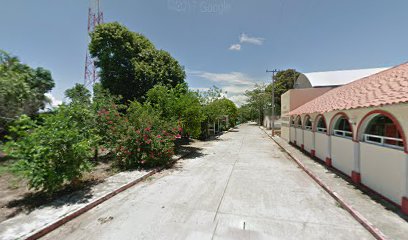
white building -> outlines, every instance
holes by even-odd
[[[354,182],[365,186],[375,191],[387,199],[401,206],[404,213],[408,214],[408,151],[406,134],[408,133],[408,63],[406,63],[355,81],[340,87],[335,88],[291,111],[287,115],[290,119],[289,141],[327,164],[351,177]]]

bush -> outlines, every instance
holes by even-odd
[[[104,132],[107,137],[104,146],[113,151],[115,155],[116,165],[122,169],[147,168],[165,165],[170,161],[174,153],[174,139],[178,138],[176,124],[170,120],[169,122],[161,120],[159,115],[150,105],[142,105],[137,102],[132,102],[125,114],[120,113],[114,105],[109,109],[103,109],[98,112],[98,124],[101,132]]]
[[[201,131],[201,122],[205,119],[200,102],[199,93],[188,90],[188,86],[185,84],[178,84],[175,88],[171,88],[158,84],[147,92],[147,102],[152,105],[155,110],[160,113],[160,118],[172,121],[177,121],[179,126],[183,128],[183,135],[198,138]]]
[[[21,127],[15,128],[20,131],[19,136],[25,136],[13,141],[6,142],[6,153],[12,157],[19,160],[17,164],[17,168],[28,180],[29,187],[38,190],[43,190],[50,193],[57,191],[66,183],[76,182],[82,175],[85,171],[89,171],[91,167],[89,159],[92,155],[92,149],[97,141],[94,128],[90,127],[92,122],[92,112],[80,105],[75,104],[67,106],[63,105],[58,108],[55,113],[46,116],[42,125],[30,130],[30,134],[21,133]],[[28,123],[26,118],[25,120],[27,126],[35,126],[33,122]]]

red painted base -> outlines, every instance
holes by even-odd
[[[332,159],[327,157],[326,158],[326,162],[325,160],[326,166],[331,167],[332,165]]]
[[[402,198],[401,209],[403,213],[408,215],[408,197],[404,197]]]
[[[353,182],[357,184],[361,183],[361,177],[360,173],[353,171],[352,172],[351,177]]]
[[[304,144],[301,144],[301,149],[304,150]]]
[[[313,157],[315,157],[315,150],[311,150],[310,155]]]

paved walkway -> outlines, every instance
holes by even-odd
[[[196,157],[181,161],[175,169],[164,171],[153,178],[118,195],[45,236],[46,239],[224,239],[374,239],[371,235],[345,211],[307,175],[295,165],[265,133],[256,126],[244,125],[238,129],[222,136],[216,141],[208,142]]]
[[[401,213],[400,208],[395,206],[373,194],[368,194],[357,188],[352,184],[326,168],[323,162],[313,160],[296,148],[288,144],[286,141],[279,137],[273,137],[285,150],[302,163],[316,176],[321,179],[324,183],[339,195],[351,206],[372,224],[382,232],[389,239],[400,240],[404,240],[408,239],[408,216]],[[270,130],[266,132],[270,135]]]

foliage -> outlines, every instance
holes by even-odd
[[[74,87],[65,91],[65,95],[70,99],[72,103],[79,104],[84,104],[89,106],[91,103],[90,98],[91,100],[91,94],[90,92],[84,85],[76,83]]]
[[[272,99],[271,97],[272,93],[266,90],[269,90],[265,84],[256,84],[254,89],[251,90],[247,90],[245,94],[248,98],[247,102],[249,107],[253,109],[250,111],[254,113],[255,120],[259,121],[257,123],[261,123],[263,119],[265,114],[265,110],[269,107],[270,109]]]
[[[238,119],[239,123],[242,123],[254,120],[255,119],[257,119],[256,114],[254,111],[254,109],[248,104],[243,104],[245,105],[241,105],[238,109]]]
[[[293,69],[288,69],[286,70],[277,72],[275,76],[275,83],[274,87],[275,99],[275,111],[276,115],[280,115],[281,113],[281,95],[285,93],[287,91],[294,88],[293,87],[294,81],[297,79],[300,73]],[[267,92],[273,93],[272,92],[272,87],[270,83],[267,88]]]
[[[183,131],[184,134],[190,136],[197,138],[200,134],[201,130],[201,123],[204,119],[204,116],[198,93],[188,90],[187,84],[180,84],[173,88],[169,88],[159,84],[154,87],[147,92],[147,103],[149,104],[160,113],[161,118],[165,119],[168,121],[178,122]]]
[[[143,105],[135,101],[131,102],[126,114],[121,114],[115,107],[110,110],[103,109],[98,112],[100,126],[110,137],[105,143],[105,147],[112,149],[115,155],[116,162],[119,167],[123,169],[133,169],[139,167],[154,167],[164,165],[168,163],[174,153],[174,139],[180,135],[176,135],[177,128],[170,122],[162,120],[158,112],[147,104]]]
[[[205,106],[205,111],[208,121],[213,122],[214,122],[220,119],[225,121],[225,117],[228,116],[228,119],[230,126],[224,126],[227,128],[231,126],[234,126],[237,120],[237,110],[238,110],[235,104],[230,100],[226,98],[221,98],[213,101]]]
[[[202,105],[206,105],[209,104],[217,99],[221,98],[223,94],[223,93],[222,89],[221,89],[216,86],[212,86],[211,88],[206,91],[200,92],[200,98]]]
[[[272,106],[272,84],[267,85],[265,84],[257,84],[254,89],[247,91],[245,95],[248,97],[247,103],[242,110],[241,113],[245,112],[244,119],[249,120],[247,117],[251,118],[251,120],[256,120],[261,123],[265,114],[271,114]],[[294,80],[298,77],[300,73],[293,69],[289,69],[277,72],[274,79],[274,86],[275,112],[276,116],[281,114],[281,95],[287,91],[293,88]]]
[[[18,58],[0,50],[0,129],[0,133],[4,130],[8,122],[12,121],[22,114],[32,116],[45,107],[45,104],[50,101],[44,94],[51,90],[54,86],[54,82],[49,71],[42,68],[38,68],[34,69],[20,62]]]
[[[141,34],[129,31],[126,27],[116,22],[98,25],[91,35],[91,42],[89,46],[90,52],[97,60],[96,64],[100,69],[101,85],[115,95],[122,95],[124,102],[134,100],[143,101],[145,95],[148,90],[158,83],[168,86],[174,87],[178,84],[184,82],[185,76],[184,70],[174,58],[167,52],[163,50],[157,50],[153,44],[145,37]]]
[[[72,104],[70,105],[62,105],[52,114],[45,116],[43,125],[30,129],[30,134],[22,133],[20,127],[15,127],[16,131],[21,137],[14,141],[10,141],[6,143],[6,153],[11,157],[19,160],[17,167],[22,174],[27,177],[30,188],[40,189],[50,193],[54,192],[62,187],[66,183],[74,182],[80,178],[84,171],[89,171],[91,166],[89,159],[92,155],[91,151],[98,139],[92,124],[92,112],[78,104]],[[26,126],[36,126],[36,122],[31,122],[23,116],[20,121],[26,122]]]

